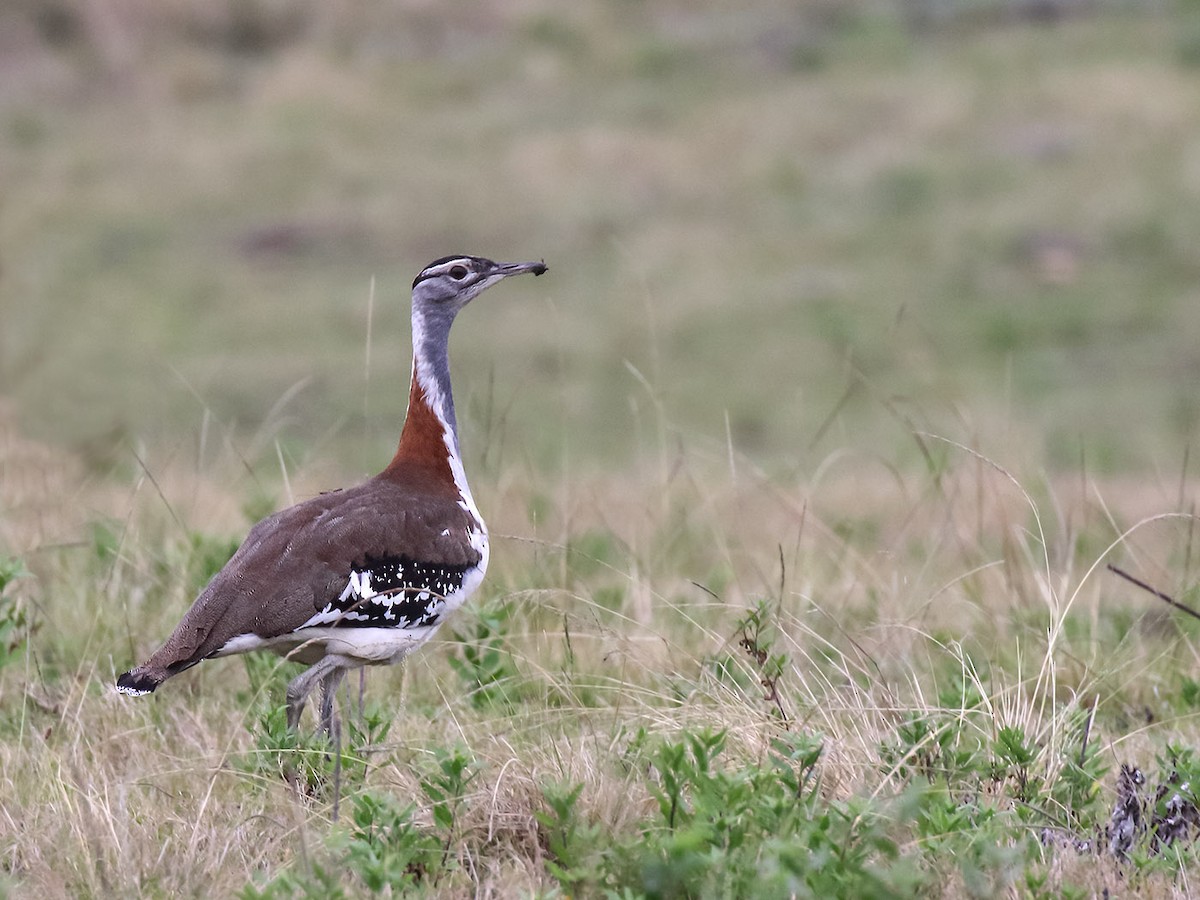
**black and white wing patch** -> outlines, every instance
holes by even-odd
[[[446,613],[455,608],[470,566],[452,566],[441,564],[423,564],[401,557],[376,558],[367,557],[361,566],[352,569],[347,583],[341,594],[303,624],[301,628],[317,626],[390,628],[408,629],[435,626]]]

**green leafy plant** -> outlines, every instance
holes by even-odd
[[[573,786],[548,782],[540,786],[546,809],[535,811],[534,815],[540,827],[540,832],[550,858],[546,862],[546,868],[565,890],[571,891],[575,886],[594,880],[598,871],[596,858],[600,850],[599,844],[603,837],[600,826],[583,823],[576,807],[584,786],[581,782]]]
[[[13,558],[0,558],[0,668],[4,667],[20,657],[30,637],[36,630],[36,626],[32,621],[22,600],[9,590],[14,582],[29,575],[28,571],[21,560]]]
[[[454,637],[460,644],[458,652],[449,658],[450,664],[468,690],[473,706],[479,710],[496,704],[512,702],[513,696],[513,684],[518,673],[507,647],[508,619],[509,610],[505,604],[490,604],[477,611],[474,634],[469,636],[455,631]]]
[[[992,745],[993,759],[993,777],[999,780],[1013,778],[1016,784],[1015,799],[1028,804],[1041,787],[1041,779],[1032,774],[1032,767],[1037,757],[1037,749],[1030,743],[1023,730],[1018,726],[1002,726],[998,731]]]
[[[348,764],[349,753],[343,751],[341,760],[334,760],[331,743],[326,736],[301,730],[293,731],[287,727],[287,706],[264,706],[252,726],[255,748],[239,756],[238,767],[249,773],[284,779],[308,796],[323,796],[326,787],[332,785],[335,771],[340,765],[345,771],[353,771],[353,766]]]
[[[764,764],[745,763],[728,769],[720,763],[727,744],[726,732],[686,732],[679,741],[663,741],[648,751],[654,779],[649,783],[658,811],[658,827],[648,824],[606,861],[605,881],[612,886],[632,887],[646,896],[821,896],[897,897],[916,896],[921,876],[899,853],[899,845],[881,808],[867,801],[825,802],[820,796],[815,772],[823,744],[818,736],[786,734],[776,739]]]
[[[385,742],[392,723],[391,716],[375,704],[368,704],[361,714],[340,717],[342,732],[339,749],[326,735],[303,730],[293,731],[287,727],[287,710],[285,705],[273,705],[265,699],[260,702],[252,728],[255,748],[240,757],[239,768],[249,773],[283,778],[309,796],[325,796],[326,788],[335,787],[340,794],[364,785],[371,758]],[[261,690],[255,694],[261,698],[266,697],[266,692]],[[254,671],[260,671],[258,664],[253,664]]]
[[[1055,809],[1062,810],[1066,818],[1065,824],[1077,835],[1082,835],[1095,828],[1105,812],[1101,787],[1109,768],[1101,744],[1094,741],[1082,746],[1079,753],[1070,753],[1063,761],[1056,778],[1048,784],[1049,797]]]
[[[762,600],[737,623],[738,644],[749,657],[757,673],[759,684],[764,689],[763,700],[769,704],[777,716],[785,722],[788,718],[780,691],[782,678],[788,663],[788,655],[772,652],[778,634],[769,600]]]
[[[952,787],[972,782],[979,776],[979,767],[982,757],[980,740],[964,727],[957,710],[947,709],[912,712],[897,725],[895,736],[881,745],[880,756],[886,768],[905,780],[920,776],[928,781],[943,780]]]
[[[420,780],[422,789],[431,802],[431,810],[435,825],[444,832],[444,842],[442,858],[442,867],[448,860],[451,847],[455,839],[458,814],[463,803],[467,787],[480,771],[473,759],[463,747],[457,747],[452,750],[437,748],[434,752],[436,767]]]
[[[377,893],[388,889],[397,892],[414,886],[436,872],[444,859],[444,848],[435,833],[417,826],[413,821],[414,805],[401,807],[392,797],[372,792],[365,792],[354,797],[351,818],[353,827],[345,852],[346,866],[357,875],[368,889]]]
[[[435,833],[420,827],[413,820],[414,806],[401,806],[389,795],[366,791],[353,796],[349,831],[334,831],[328,836],[325,851],[296,867],[287,868],[263,885],[248,884],[239,895],[246,900],[272,900],[295,897],[314,898],[358,896],[363,893],[355,881],[372,893],[391,892],[396,895],[417,887],[437,872],[442,856],[442,846]]]

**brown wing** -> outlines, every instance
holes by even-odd
[[[450,492],[423,492],[378,476],[352,489],[324,494],[282,511],[254,525],[237,552],[198,597],[164,645],[143,664],[120,680],[132,691],[152,690],[164,679],[217,652],[233,638],[250,633],[267,639],[290,633],[300,627],[345,589],[352,571],[368,559],[402,557],[430,565],[467,568],[480,562],[480,552],[470,545],[467,533],[476,523]]]

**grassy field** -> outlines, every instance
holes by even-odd
[[[1006,3],[759,3],[735,13],[719,3],[453,6],[94,3],[88,9],[24,0],[0,14],[0,893],[15,896],[506,896],[1185,897],[1196,893],[1200,724],[1200,624],[1106,569],[1110,563],[1198,607],[1193,443],[1200,421],[1194,377],[1200,362],[1200,23],[1189,7],[1073,5],[1052,25]],[[549,262],[547,277],[498,288],[462,317],[451,347],[469,475],[493,534],[492,570],[475,602],[400,670],[374,670],[342,693],[343,753],[282,729],[283,688],[293,665],[264,657],[208,662],[141,702],[114,695],[112,679],[157,644],[257,516],[377,469],[390,456],[407,397],[407,281],[429,258],[456,251]]]

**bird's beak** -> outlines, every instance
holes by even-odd
[[[531,262],[509,263],[497,264],[494,274],[504,277],[521,274],[528,272],[532,272],[535,276],[539,276],[548,270],[543,260],[536,262]]]

